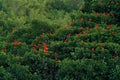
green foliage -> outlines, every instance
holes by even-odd
[[[66,59],[64,60],[60,63],[60,68],[58,72],[59,76],[60,76],[60,80],[86,80],[90,79],[90,80],[94,79],[99,80],[103,79],[101,80],[106,80],[106,77],[108,76],[105,76],[107,69],[106,63],[102,62],[98,62],[93,60],[85,59],[73,61],[75,60],[73,60]]]
[[[110,80],[115,80],[113,79],[118,80],[119,80],[120,74],[119,76],[120,72],[120,66],[118,65],[117,65],[114,67],[116,68],[111,71]]]
[[[85,12],[90,13],[95,11],[96,12],[101,13],[105,13],[105,11],[108,15],[108,13],[112,14],[110,15],[116,18],[115,23],[119,24],[119,20],[120,16],[119,17],[120,12],[120,8],[119,4],[120,6],[120,1],[118,0],[88,0],[90,1],[86,0],[85,2],[85,6],[82,11]],[[89,9],[88,10],[88,8],[89,8]]]
[[[0,54],[0,59],[1,57],[0,62],[0,66],[6,67],[5,68],[10,66],[11,62],[10,63],[10,59],[8,55],[4,55],[6,54],[2,52]]]
[[[74,10],[79,10],[80,6],[83,5],[84,0],[53,0],[51,1],[46,4],[48,7],[48,9],[60,10],[64,10],[68,12],[72,12]]]
[[[33,75],[35,80],[39,80],[39,79],[43,80],[46,79],[50,79],[48,80],[56,78],[56,74],[55,74],[57,71],[57,67],[55,62],[54,61],[54,60],[49,59],[43,56],[42,58],[40,55],[37,55],[29,53],[27,54],[23,57],[22,64],[29,66],[29,70]]]
[[[17,79],[13,79],[11,74],[6,70],[2,67],[0,67],[0,80],[15,80]]]
[[[44,33],[49,33],[54,31],[54,27],[50,25],[47,23],[41,21],[35,20],[33,20],[32,23],[32,30],[33,34],[38,35]]]
[[[119,17],[120,19],[120,1],[118,0],[24,0],[26,1],[20,0],[0,0],[0,58],[0,80],[119,80],[120,74],[120,28]]]
[[[22,66],[18,64],[12,64],[8,69],[8,71],[13,75],[11,76],[17,80],[32,80],[32,76],[29,71],[27,66]]]

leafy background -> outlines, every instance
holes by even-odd
[[[120,52],[120,1],[118,0],[0,0],[0,80],[120,80],[120,60],[119,58]]]

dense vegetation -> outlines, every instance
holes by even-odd
[[[120,80],[120,57],[119,59],[120,51],[120,0],[0,0],[0,80]]]

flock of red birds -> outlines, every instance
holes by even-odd
[[[47,56],[48,52],[48,48],[47,43],[44,42],[43,44],[33,45],[33,50],[36,51],[38,47],[42,45],[43,47],[43,51]],[[14,48],[16,48],[16,46],[21,44],[21,42],[14,40],[16,41],[13,41]],[[72,25],[70,24],[74,24],[75,20],[73,18],[72,21],[68,22],[67,21],[67,25],[68,27]],[[81,30],[82,30],[82,34],[84,35],[88,34],[85,32],[85,28],[82,27]],[[106,18],[106,17],[108,14],[109,13],[105,12],[101,15],[105,18]],[[94,28],[97,30],[99,29],[98,23],[97,25],[96,23]],[[120,3],[116,2],[116,3],[112,1],[111,2],[110,4],[114,4],[119,5]],[[108,29],[111,30],[112,30],[112,25],[108,25]],[[95,12],[94,15],[96,17],[100,14],[97,12]],[[56,56],[56,52],[54,52],[55,60],[59,60],[58,59]],[[101,7],[103,5],[102,1],[100,1],[99,4]],[[115,16],[114,13],[110,13],[110,14],[113,18]],[[83,18],[79,18],[79,20],[81,23],[84,19]],[[6,52],[6,48],[2,48],[2,51],[5,52]],[[71,37],[71,36],[70,32],[67,36],[67,38]],[[81,35],[78,33],[74,36],[78,37]],[[91,50],[94,54],[95,50],[93,47]],[[91,28],[87,27],[87,30],[90,31],[90,29]],[[113,35],[116,33],[114,32],[110,33]],[[67,42],[67,39],[66,39],[62,42]],[[119,57],[117,53],[116,58],[118,58]],[[89,19],[90,23],[92,20],[93,19]],[[50,32],[50,36],[51,35],[54,33]],[[39,36],[43,36],[41,33]]]

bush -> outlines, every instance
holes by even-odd
[[[29,71],[27,66],[23,66],[19,64],[12,64],[7,70],[11,73],[13,78],[17,80],[32,80],[32,76],[30,72]]]
[[[43,79],[52,80],[56,78],[56,73],[57,69],[58,69],[56,64],[54,60],[47,58],[43,56],[42,58],[42,56],[29,53],[27,54],[23,57],[22,64],[28,66],[29,66],[29,70],[32,74],[35,80],[40,80],[38,79],[45,80]]]
[[[66,59],[61,62],[59,68],[60,66],[59,72],[58,70],[59,80],[94,80],[92,79],[99,80],[106,80],[106,77],[108,76],[105,75],[107,70],[107,67],[105,62],[100,62],[92,60],[86,59],[78,60],[74,61],[76,60],[72,60]]]
[[[84,0],[54,0],[50,2],[49,2],[46,4],[48,9],[59,10],[63,10],[67,12],[72,12],[74,10],[79,10],[79,9],[82,4],[83,6]],[[76,4],[77,4],[77,5],[76,6]]]
[[[2,67],[0,67],[0,80],[17,80],[13,78],[12,77],[11,73],[10,73]]]

